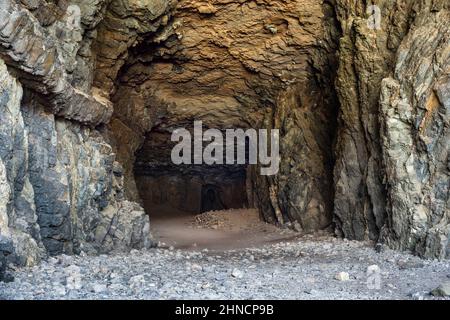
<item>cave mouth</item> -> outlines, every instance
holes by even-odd
[[[171,218],[182,216],[194,216],[205,212],[247,208],[248,204],[246,183],[247,179],[247,165],[174,165],[171,160],[171,151],[175,143],[170,140],[171,133],[167,131],[152,130],[146,137],[144,144],[137,152],[134,170],[134,175],[139,195],[143,205],[151,220]]]

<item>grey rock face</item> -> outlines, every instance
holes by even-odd
[[[341,105],[336,150],[334,216],[337,234],[353,239],[369,239],[382,241],[394,248],[411,250],[423,256],[444,258],[448,249],[450,229],[449,218],[449,169],[448,165],[449,143],[449,116],[448,109],[450,29],[447,22],[449,18],[449,4],[444,1],[402,1],[381,3],[380,8],[383,18],[380,30],[370,29],[366,17],[366,7],[338,1],[336,9],[343,31],[343,37],[340,41],[340,63],[336,85]]]
[[[1,5],[0,16],[0,48],[1,56],[9,65],[17,70],[19,78],[25,86],[34,90],[44,97],[51,111],[56,115],[88,124],[97,125],[108,121],[112,113],[112,106],[109,101],[96,95],[90,95],[74,87],[70,84],[66,70],[68,66],[75,65],[74,60],[79,47],[76,35],[68,39],[57,39],[54,35],[57,31],[58,25],[54,26],[54,30],[43,28],[37,19],[29,12],[11,0],[4,0]],[[64,48],[65,40],[76,46],[70,48]],[[61,25],[59,31],[67,29],[67,25]]]
[[[8,259],[6,258],[14,252],[14,248],[11,240],[5,236],[0,235],[0,282],[3,281],[9,281],[7,272],[6,274]]]
[[[37,262],[42,253],[42,246],[39,246],[40,240],[39,228],[33,199],[34,195],[29,178],[26,173],[28,154],[24,121],[20,109],[20,105],[22,97],[22,89],[20,84],[8,74],[4,63],[0,60],[0,189],[0,235],[3,239],[2,243],[13,244],[14,250],[3,251],[4,255],[10,256],[13,252],[14,262],[25,265]]]
[[[450,176],[448,161],[450,146],[450,102],[447,97],[450,89],[450,54],[447,50],[450,46],[450,29],[447,22],[450,17],[448,12],[443,11],[425,16],[416,29],[411,31],[403,41],[398,52],[394,76],[382,81],[380,106],[381,134],[386,178],[389,184],[387,210],[388,218],[384,240],[392,246],[401,249],[409,249],[427,257],[445,257],[450,233],[450,213],[449,186]]]
[[[0,6],[0,229],[1,243],[0,250],[2,275],[7,262],[23,265],[33,265],[47,254],[90,252],[106,252],[131,248],[143,248],[151,245],[148,217],[139,205],[126,201],[123,196],[123,176],[111,147],[97,130],[86,125],[94,126],[109,121],[112,111],[112,104],[99,94],[99,89],[92,87],[94,75],[94,58],[91,46],[96,34],[95,28],[102,21],[107,1],[77,1],[55,4],[44,1],[25,1],[19,2],[6,0]]]
[[[62,119],[57,119],[36,101],[33,95],[22,98],[22,90],[20,84],[9,75],[5,65],[1,61],[0,68],[1,88],[0,121],[1,125],[0,136],[2,143],[0,150],[0,233],[13,243],[14,252],[9,252],[13,261],[22,265],[32,265],[47,253],[51,254],[89,252],[107,252],[112,250],[135,247],[139,248],[150,246],[148,217],[140,206],[124,201],[122,194],[123,179],[118,172],[114,173],[115,157],[110,147],[96,130]]]
[[[390,40],[386,34],[387,29],[392,22],[387,20],[388,13],[396,11],[392,2],[384,3],[381,9],[383,20],[382,30],[372,30],[368,28],[365,10],[365,6],[355,2],[337,1],[336,6],[337,17],[342,29],[342,36],[339,42],[339,67],[336,82],[336,88],[340,103],[340,108],[338,120],[338,129],[335,150],[336,162],[334,168],[334,220],[338,234],[348,238],[361,240],[366,239],[378,240],[380,229],[384,226],[386,212],[385,205],[385,187],[382,182],[381,155],[381,148],[379,142],[378,104],[381,80],[389,73],[395,50],[388,50],[388,44]],[[404,13],[398,13],[392,18],[400,20],[397,24],[401,26]],[[402,36],[403,30],[394,30],[393,35]]]
[[[259,208],[265,219],[269,222],[293,227],[298,231],[311,232],[323,229],[330,225],[332,220],[332,145],[332,139],[328,133],[332,130],[333,122],[329,116],[334,113],[325,102],[323,97],[318,96],[309,100],[309,87],[300,85],[287,90],[281,94],[274,112],[270,117],[268,128],[280,128],[280,172],[274,176],[260,176],[259,168],[251,168],[248,178],[252,187],[252,197],[254,205]]]
[[[5,276],[6,266],[6,258],[2,255],[0,255],[0,281],[4,281],[3,280]]]

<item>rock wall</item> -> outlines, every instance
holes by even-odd
[[[145,209],[149,212],[150,217],[163,215],[158,211],[171,212],[169,211],[197,214],[204,212],[208,209],[215,210],[239,209],[247,207],[246,184],[246,165],[240,165],[187,165],[177,166],[172,164],[171,155],[172,149],[177,143],[171,141],[170,134],[152,131],[146,138],[144,143],[136,155],[136,161],[134,165],[134,174],[139,193],[139,197],[142,201]],[[209,192],[209,196],[205,195]]]
[[[0,49],[1,55],[8,65],[18,76],[23,84],[37,93],[39,98],[43,99],[48,110],[56,115],[85,124],[96,125],[107,122],[112,114],[112,106],[107,100],[90,93],[95,90],[89,87],[89,92],[84,92],[79,88],[73,86],[71,82],[77,82],[72,78],[75,74],[74,66],[76,57],[80,50],[82,33],[81,25],[74,25],[68,24],[68,18],[56,21],[50,26],[46,27],[42,26],[40,21],[28,10],[21,5],[11,0],[4,0],[2,4],[0,15],[1,22],[0,29]],[[89,73],[89,69],[83,69],[82,72]]]
[[[382,154],[388,187],[387,196],[387,222],[381,239],[397,249],[407,249],[428,257],[443,257],[450,252],[450,195],[450,147],[450,29],[448,25],[450,18],[450,12],[435,6],[433,12],[419,14],[415,25],[404,39],[399,47],[394,72],[390,77],[383,79],[381,86],[380,111]]]
[[[381,14],[380,28],[370,28],[370,4],[336,1],[336,10],[343,34],[340,40],[338,73],[336,84],[340,105],[334,174],[335,193],[334,206],[334,218],[337,234],[353,239],[370,239],[385,242],[396,248],[408,249],[428,257],[444,257],[449,244],[449,207],[448,134],[448,94],[449,50],[448,23],[449,5],[447,1],[376,1]]]
[[[21,85],[7,73],[6,67],[1,61],[0,66],[1,80],[0,139],[1,143],[0,154],[2,173],[2,212],[1,226],[2,244],[8,247],[12,241],[14,252],[2,250],[19,264],[34,264],[46,251],[50,254],[89,252],[104,252],[125,247],[140,247],[149,244],[149,221],[141,207],[125,200],[122,191],[123,179],[120,166],[115,160],[110,147],[96,130],[62,119],[57,119],[36,102],[33,96],[23,98]]]
[[[333,226],[339,236],[357,240],[369,239],[431,258],[445,258],[449,250],[449,37],[449,3],[444,0],[353,1],[349,0],[234,0],[141,0],[2,0],[0,11],[0,274],[6,259],[19,264],[33,264],[46,254],[110,251],[114,249],[149,246],[149,220],[138,203],[142,201],[134,178],[137,158],[147,160],[146,147],[156,130],[168,138],[174,128],[191,126],[194,120],[202,120],[206,128],[280,128],[281,160],[279,175],[270,177],[259,176],[257,166],[247,169],[247,198],[266,221],[308,232]],[[380,9],[382,23],[374,28],[371,19],[373,3]],[[152,168],[143,161],[138,171],[143,174]]]
[[[67,2],[60,7],[48,2],[33,3],[29,1],[3,1],[1,5],[0,46],[0,147],[0,256],[10,262],[21,265],[32,265],[48,254],[91,252],[106,252],[117,249],[150,246],[149,218],[138,204],[127,201],[123,195],[123,171],[120,164],[115,161],[115,154],[95,126],[109,121],[113,105],[105,98],[97,95],[98,90],[92,87],[93,69],[82,62],[87,60],[82,46],[90,42],[89,23],[68,27]],[[84,10],[82,14],[86,21],[95,20],[96,11]],[[94,10],[99,3],[91,3],[89,8]]]

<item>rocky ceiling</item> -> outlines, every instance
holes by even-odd
[[[163,15],[164,11],[160,1],[135,2],[148,11],[140,14],[148,17],[154,11],[163,16],[151,24],[147,21],[135,20],[137,8],[133,8],[132,22],[123,18],[131,15],[124,7],[114,6],[99,28],[98,62],[94,84],[112,94],[113,101],[120,101],[124,95],[136,97],[135,109],[124,115],[120,107],[116,108],[117,118],[133,123],[135,114],[141,130],[146,131],[153,119],[148,119],[151,109],[160,109],[168,113],[172,123],[188,122],[192,119],[203,120],[211,126],[248,126],[260,123],[265,109],[273,107],[281,89],[298,82],[306,83],[317,82],[317,77],[328,71],[336,46],[336,36],[334,12],[330,4],[313,1],[219,1],[179,1],[173,8],[170,1],[165,1],[167,13]],[[130,35],[128,24],[137,24],[137,36]]]

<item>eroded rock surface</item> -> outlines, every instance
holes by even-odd
[[[36,17],[13,0],[4,0],[0,12],[0,37],[2,56],[13,69],[18,72],[18,78],[29,88],[46,98],[46,104],[54,114],[83,123],[96,125],[107,122],[113,110],[110,102],[94,95],[90,95],[71,85],[67,73],[75,62],[75,56],[80,49],[81,31],[79,26],[71,26],[64,24],[65,20],[54,23],[50,28],[43,28]],[[67,42],[71,44],[70,48],[64,47]],[[70,31],[71,27],[79,29]]]
[[[400,249],[408,249],[429,257],[437,256],[442,257],[447,254],[450,229],[449,219],[450,189],[449,155],[450,137],[450,29],[445,21],[450,19],[449,11],[440,11],[423,17],[415,29],[411,30],[399,48],[394,74],[382,82],[380,103],[381,139],[386,176],[389,184],[387,212],[388,220],[383,236],[387,242]]]
[[[32,265],[48,254],[91,252],[107,252],[115,249],[150,246],[149,221],[144,211],[139,205],[127,202],[123,196],[123,179],[121,166],[115,160],[115,154],[97,129],[88,126],[108,121],[112,110],[111,104],[103,98],[96,98],[83,88],[73,85],[65,64],[74,62],[66,56],[63,48],[65,40],[55,38],[53,33],[64,20],[55,20],[53,24],[43,26],[37,17],[16,2],[4,2],[1,7],[2,22],[1,33],[1,56],[7,64],[0,60],[0,170],[1,174],[0,221],[0,254],[10,262],[21,265]],[[76,56],[80,48],[74,45],[72,54]]]
[[[449,46],[449,3],[443,0],[377,1],[381,16],[380,29],[370,24],[370,7],[362,2],[343,0],[270,0],[212,0],[208,1],[174,0],[47,0],[4,0],[0,6],[0,261],[31,265],[47,254],[90,252],[106,252],[115,249],[150,245],[148,218],[140,205],[142,198],[135,181],[135,175],[150,175],[166,161],[152,155],[155,132],[166,140],[177,126],[191,128],[194,120],[202,120],[206,128],[280,128],[281,160],[279,175],[263,177],[256,166],[245,168],[247,205],[258,208],[265,221],[280,225],[290,225],[298,231],[311,232],[332,226],[339,236],[360,240],[370,239],[432,258],[444,258],[449,252]],[[193,175],[203,175],[197,184],[208,183],[221,169],[189,171]],[[167,173],[182,175],[184,171],[168,163]],[[161,197],[171,195],[163,187]],[[155,182],[143,186],[155,188]]]
[[[336,1],[336,12],[344,33],[340,41],[338,78],[335,85],[341,105],[340,109],[334,173],[335,194],[334,205],[334,219],[338,234],[353,239],[369,239],[385,241],[395,248],[409,249],[429,257],[444,257],[449,244],[449,217],[448,120],[449,28],[448,23],[449,3],[439,1],[384,1],[378,4],[382,15],[380,29],[373,28],[367,19],[369,6],[351,4],[347,1]]]

